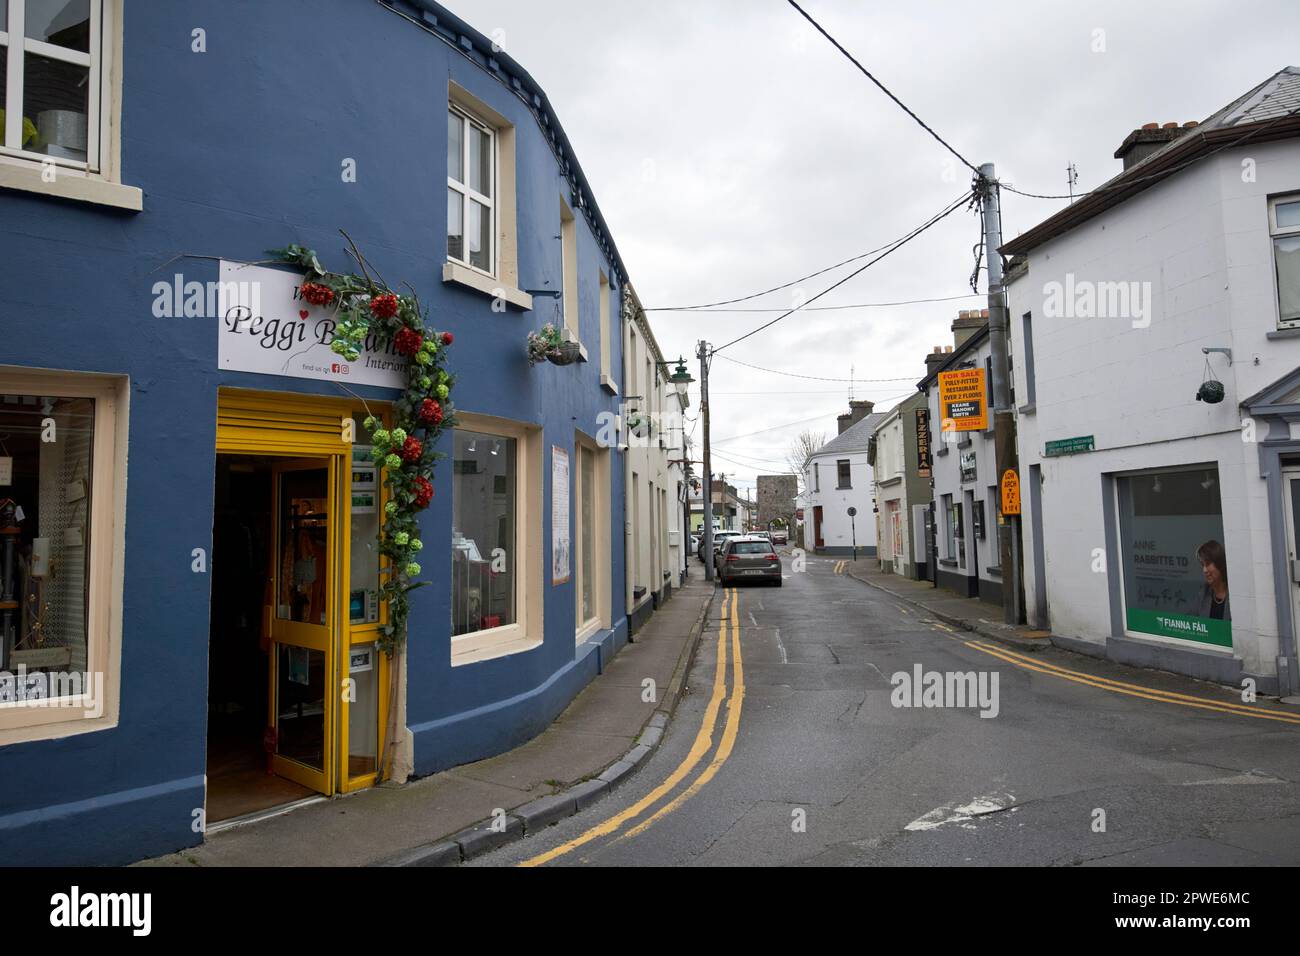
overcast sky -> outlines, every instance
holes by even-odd
[[[790,281],[898,238],[968,189],[969,174],[782,0],[443,0],[484,34],[500,30],[504,48],[544,87],[578,155],[643,304],[648,308],[728,300]],[[1067,163],[1075,163],[1081,191],[1102,183],[1121,169],[1112,153],[1130,131],[1146,122],[1200,121],[1277,70],[1300,61],[1300,4],[1293,0],[1262,2],[1092,2],[882,3],[804,0],[802,5],[892,91],[973,163],[995,162],[999,179],[1036,193],[1064,193]],[[757,474],[782,472],[788,445],[806,427],[834,436],[837,414],[846,410],[852,369],[854,397],[875,400],[881,412],[914,390],[932,346],[952,343],[950,324],[959,309],[982,307],[979,297],[916,305],[801,312],[718,354],[711,375],[714,470],[750,488]],[[968,292],[979,222],[963,210],[813,305],[843,305],[957,296]],[[692,355],[701,337],[718,347],[780,312],[650,313],[664,355]],[[1065,204],[1004,194],[1004,236],[1022,233]],[[857,266],[850,266],[738,307],[785,309],[799,290],[806,300]],[[814,381],[755,371],[723,357],[754,365],[845,382]],[[698,412],[698,384],[692,387],[692,415]]]

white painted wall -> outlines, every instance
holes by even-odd
[[[1277,325],[1277,305],[1267,197],[1300,190],[1300,142],[1284,141],[1229,149],[1207,158],[1029,253],[1029,272],[1008,289],[1017,401],[1026,395],[1025,367],[1014,358],[1024,354],[1023,313],[1032,312],[1036,407],[1017,416],[1022,480],[1033,463],[1041,463],[1047,594],[1053,631],[1100,643],[1110,634],[1109,574],[1122,574],[1117,555],[1104,573],[1093,572],[1094,549],[1104,547],[1101,474],[1158,466],[1218,462],[1232,601],[1234,649],[1248,672],[1273,675],[1278,651],[1267,505],[1256,445],[1242,441],[1239,402],[1300,365],[1300,338],[1267,339]],[[1047,283],[1064,283],[1068,274],[1079,280],[1148,282],[1152,295],[1149,325],[1124,318],[1052,318],[1045,314]],[[1210,357],[1214,375],[1226,385],[1226,401],[1213,407],[1193,400],[1204,373],[1203,346],[1232,348],[1232,366],[1221,354]],[[1044,441],[1094,434],[1097,452],[1043,459]],[[1022,494],[1027,557],[1030,546],[1031,500],[1027,487]],[[1026,561],[1026,598],[1031,607],[1036,570]],[[1256,181],[1243,181],[1243,161],[1253,160]]]
[[[853,531],[856,524],[856,540],[858,549],[876,547],[876,521],[873,513],[874,475],[865,450],[853,453],[832,453],[811,456],[805,478],[807,489],[805,496],[805,539],[810,550],[814,547],[813,507],[820,505],[823,509],[821,533],[824,548],[852,549],[853,545]],[[837,489],[837,460],[849,459],[852,488]],[[846,512],[849,506],[857,507],[857,515],[852,521]],[[818,465],[819,478],[814,477],[814,462]]]

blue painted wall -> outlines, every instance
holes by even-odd
[[[327,267],[345,268],[343,227],[388,280],[414,285],[435,327],[454,332],[455,407],[543,426],[544,553],[549,560],[550,445],[573,449],[575,427],[594,435],[600,411],[617,411],[617,399],[599,387],[597,269],[621,276],[581,212],[578,218],[581,325],[592,362],[566,367],[526,365],[525,333],[558,316],[553,299],[537,298],[535,311],[494,313],[486,296],[443,282],[447,82],[454,81],[512,121],[517,135],[519,268],[521,288],[560,288],[559,196],[573,204],[569,185],[533,112],[495,76],[427,31],[374,3],[228,0],[198,4],[129,3],[125,16],[122,180],[144,190],[144,210],[136,214],[0,189],[0,343],[0,364],[126,374],[131,381],[120,723],[112,730],[0,747],[0,852],[47,864],[121,862],[197,843],[191,812],[204,804],[209,577],[190,571],[190,550],[211,545],[216,401],[220,385],[337,395],[337,389],[305,380],[218,371],[216,320],[152,317],[153,283],[180,271],[187,280],[216,280],[217,262],[178,254],[252,261],[291,242],[314,247]],[[542,730],[625,639],[622,460],[611,454],[612,629],[574,653],[574,584],[545,588],[545,642],[533,651],[453,669],[450,665],[450,547],[451,496],[449,463],[439,464],[432,505],[423,518],[424,575],[436,585],[413,592],[407,713],[420,774],[506,750]],[[622,369],[617,279],[610,306],[612,368]],[[206,30],[207,53],[190,52],[193,28]],[[342,181],[343,159],[356,160],[357,182]],[[390,398],[393,393],[362,388],[365,398]]]

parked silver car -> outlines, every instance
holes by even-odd
[[[782,583],[782,564],[772,544],[767,538],[754,535],[742,535],[728,538],[719,555],[717,567],[719,582],[725,586],[741,580],[764,581],[773,582],[780,587]]]
[[[713,531],[713,556],[716,557],[722,545],[728,538],[741,535],[741,532],[723,529]],[[705,538],[701,535],[699,544],[696,552],[701,564],[705,562],[704,546]]]

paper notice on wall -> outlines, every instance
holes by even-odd
[[[7,486],[12,484],[13,464],[13,457],[0,456],[0,486]]]
[[[569,454],[557,446],[552,446],[552,508],[551,525],[552,547],[552,584],[561,584],[569,581],[571,551],[569,520],[570,505],[569,496]]]

